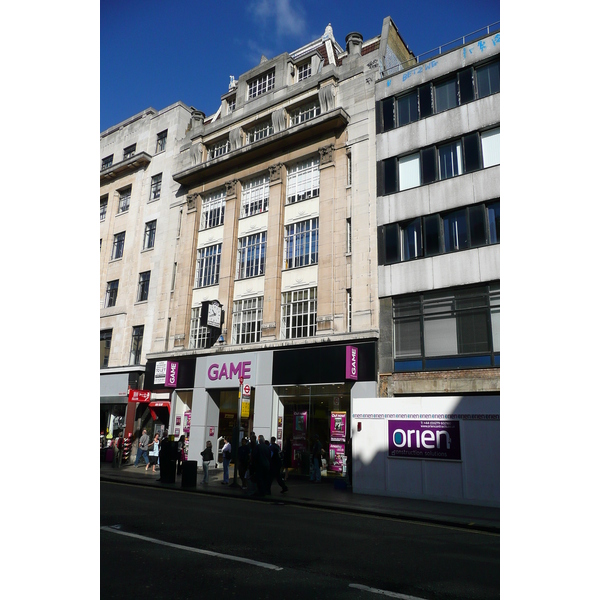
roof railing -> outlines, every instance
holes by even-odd
[[[381,79],[390,75],[404,70],[406,66],[413,66],[429,60],[434,57],[443,54],[477,40],[492,33],[499,31],[500,27],[500,20],[487,26],[465,35],[452,41],[425,52],[386,70],[382,72]]]

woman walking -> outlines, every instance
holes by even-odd
[[[203,461],[203,484],[209,484],[208,477],[209,473],[210,461],[214,459],[214,456],[212,450],[212,443],[210,440],[206,442],[206,447],[201,453]]]
[[[152,465],[152,472],[155,473],[159,455],[159,448],[160,438],[159,433],[156,433],[153,440],[149,445],[150,450],[149,451],[149,458],[150,460],[145,469],[147,471],[149,466]]]

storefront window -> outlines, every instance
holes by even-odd
[[[323,476],[341,476],[345,475],[344,462],[350,436],[350,383],[339,384],[306,386],[281,386],[273,388],[284,408],[284,416],[282,422],[282,439],[277,435],[282,444],[288,467],[293,472],[305,475],[310,475],[310,453],[315,435],[317,435],[325,452],[323,456],[324,461]]]

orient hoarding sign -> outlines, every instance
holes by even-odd
[[[177,387],[178,364],[177,362],[167,361],[157,361],[155,365],[154,384],[161,384],[167,387]]]
[[[413,458],[444,460],[461,460],[460,437],[460,421],[456,420],[388,420],[388,457]]]

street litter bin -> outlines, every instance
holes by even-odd
[[[196,487],[197,483],[197,469],[198,463],[194,460],[190,460],[182,462],[182,475],[181,484],[182,488],[185,487]]]

